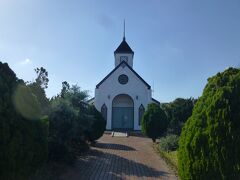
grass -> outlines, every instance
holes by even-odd
[[[162,151],[163,156],[167,158],[171,163],[174,167],[175,165],[176,170],[177,169],[178,163],[177,155],[177,151],[173,151],[169,152]]]
[[[168,152],[164,151],[159,148],[159,144],[156,144],[155,143],[154,148],[166,162],[173,170],[177,176],[178,168],[178,164],[177,151],[172,151]]]

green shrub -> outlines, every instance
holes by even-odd
[[[88,120],[90,123],[89,129],[86,132],[86,133],[88,140],[92,142],[100,138],[103,134],[106,128],[106,121],[103,117],[101,113],[97,111],[97,109],[93,106],[91,106],[87,109],[89,109],[89,113]]]
[[[77,112],[67,101],[63,100],[54,101],[51,111],[49,115],[49,160],[52,161],[60,161],[70,163],[74,160],[74,156],[72,152],[73,150],[71,146],[71,142],[75,137],[77,133],[78,124],[77,123]]]
[[[149,104],[146,112],[144,114],[141,123],[142,132],[147,136],[150,137],[155,143],[156,138],[160,137],[166,130],[167,128],[168,123],[167,122],[167,118],[165,112],[157,105],[153,103],[151,104]]]
[[[170,151],[174,151],[178,149],[178,145],[179,137],[176,135],[170,134],[172,135],[168,135],[164,137],[160,138],[159,147],[161,150],[169,152]]]
[[[178,98],[173,101],[174,102],[167,103],[163,103],[161,104],[161,108],[165,111],[169,123],[168,124],[168,133],[171,134],[175,134],[180,135],[182,128],[187,120],[192,114],[193,107],[197,100],[192,98],[185,99],[181,98]]]
[[[47,160],[48,148],[47,138],[48,134],[48,119],[45,117],[40,119],[39,113],[40,108],[37,99],[21,80],[18,80],[14,72],[9,68],[7,64],[3,64],[0,62],[0,135],[0,179],[4,179],[13,180],[17,179],[19,180],[28,178],[30,174],[34,173],[38,167],[39,167]]]
[[[70,87],[70,85],[66,82],[61,83],[63,86],[60,94],[56,97],[51,100],[51,109],[49,117],[50,121],[49,151],[49,160],[54,161],[60,161],[69,163],[73,161],[78,153],[85,151],[89,148],[87,141],[94,141],[102,136],[105,130],[106,123],[101,114],[92,106],[89,107],[85,101],[88,96],[87,91],[82,91],[79,86],[75,85]]]
[[[240,70],[232,68],[230,68],[222,73],[219,73],[215,76],[208,79],[208,83],[205,88],[202,95],[199,99],[194,108],[192,116],[187,121],[180,136],[178,156],[179,160],[179,174],[182,179],[210,179],[212,180],[227,179],[231,180],[236,179],[240,179],[240,99]]]

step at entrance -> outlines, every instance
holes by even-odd
[[[128,137],[128,133],[126,132],[114,132],[114,130],[111,134],[112,137]]]

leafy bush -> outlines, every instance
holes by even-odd
[[[88,140],[92,142],[100,138],[103,134],[106,128],[106,121],[103,117],[101,113],[98,111],[97,110],[94,106],[91,106],[90,105],[88,114],[89,113],[88,117],[90,124],[90,126],[86,133],[87,135]]]
[[[196,100],[192,98],[187,99],[179,98],[178,98],[173,101],[174,102],[160,104],[163,110],[164,110],[167,116],[169,124],[168,125],[168,133],[180,135],[182,128],[187,119],[192,115],[192,111]]]
[[[161,150],[169,152],[167,151],[174,151],[178,149],[178,145],[179,137],[176,135],[170,134],[172,135],[168,135],[164,137],[160,138],[159,147]]]
[[[87,112],[83,111],[81,107],[73,106],[72,102],[68,98],[58,97],[51,101],[51,110],[49,116],[50,123],[49,130],[50,131],[49,136],[49,161],[55,161],[59,162],[59,161],[67,163],[73,163],[74,160],[77,154],[81,152],[86,151],[88,148],[86,141],[89,134],[86,134],[86,132],[89,132],[91,128],[91,122],[87,116]]]
[[[61,161],[69,163],[73,162],[74,156],[72,152],[71,143],[73,139],[76,135],[78,126],[77,121],[77,111],[66,101],[62,100],[54,101],[51,111],[49,115],[49,121],[50,119],[49,128],[49,160],[54,161]]]
[[[186,123],[181,134],[179,144],[179,151],[178,155],[179,161],[179,174],[182,179],[217,179],[240,179],[240,99],[240,70],[238,69],[230,68],[225,71],[214,76],[208,79],[208,83],[205,88],[202,95],[199,99],[194,108],[193,113]]]
[[[88,91],[81,91],[80,87],[76,85],[71,86],[66,82],[62,82],[62,88],[61,93],[56,97],[51,100],[52,107],[52,111],[50,114],[50,141],[49,145],[50,153],[50,160],[59,161],[73,160],[76,153],[79,153],[88,149],[87,141],[93,142],[102,136],[105,130],[106,122],[100,113],[96,110],[94,106],[90,106],[85,102],[88,95]]]
[[[156,139],[157,138],[159,137],[166,131],[168,123],[167,122],[167,118],[165,112],[157,105],[153,103],[151,104],[149,104],[146,112],[144,114],[141,123],[142,132],[153,140],[154,143]]]
[[[46,161],[48,152],[48,145],[47,141],[48,131],[48,118],[40,118],[39,113],[40,108],[36,98],[28,87],[24,84],[22,80],[17,79],[15,73],[9,68],[7,64],[3,64],[0,62],[0,135],[0,179],[16,180],[27,179],[31,173],[32,173]]]

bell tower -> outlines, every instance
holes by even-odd
[[[133,61],[134,53],[132,49],[130,47],[126,41],[125,34],[125,19],[124,21],[124,26],[123,39],[121,43],[118,47],[114,52],[115,60],[115,67],[117,66],[123,61],[127,62],[130,67],[133,67]]]

